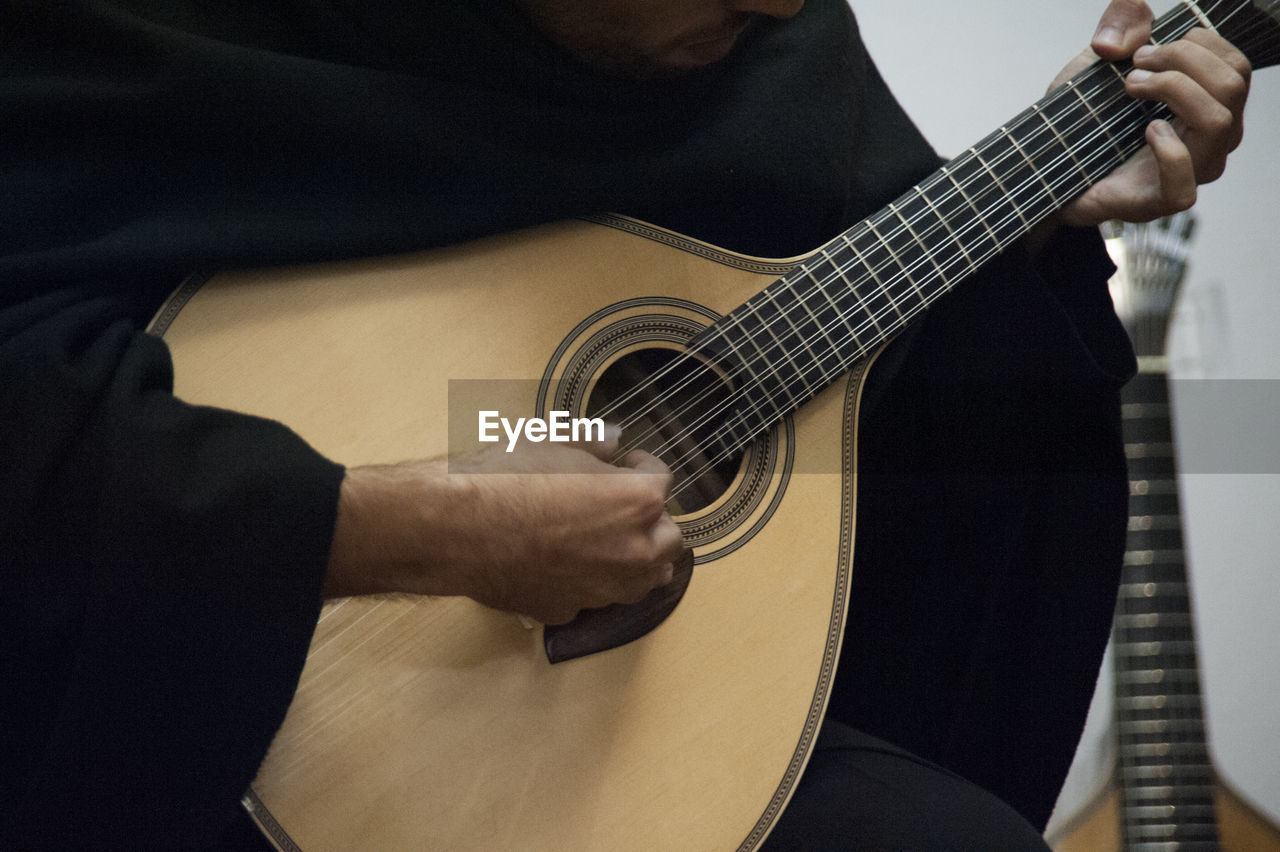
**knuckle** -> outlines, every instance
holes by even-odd
[[[654,563],[659,555],[654,545],[642,537],[636,536],[620,549],[618,556],[618,564],[621,569],[629,574],[641,571]]]
[[[1227,61],[1235,70],[1240,77],[1245,91],[1247,92],[1252,73],[1253,67],[1251,63],[1245,55],[1238,50],[1234,50],[1227,56]]]
[[[1196,203],[1198,196],[1197,188],[1194,185],[1189,187],[1178,190],[1167,200],[1171,207],[1168,213],[1180,212],[1191,208]]]
[[[1215,136],[1227,136],[1233,132],[1235,124],[1234,113],[1223,104],[1215,103],[1207,112],[1203,122],[1203,128]]]
[[[1248,96],[1249,87],[1247,78],[1236,71],[1223,85],[1225,103],[1234,106],[1238,109],[1242,108]]]
[[[1113,12],[1130,20],[1140,20],[1154,16],[1145,0],[1112,0],[1107,12]]]

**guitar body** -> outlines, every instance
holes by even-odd
[[[355,598],[332,601],[324,608],[294,702],[245,803],[282,849],[752,849],[761,842],[792,793],[819,729],[840,647],[853,542],[855,431],[861,369],[828,387],[747,451],[724,495],[678,517],[696,559],[689,587],[673,613],[652,632],[619,648],[549,664],[540,630],[463,598]],[[476,408],[486,406],[514,418],[565,406],[579,412],[597,377],[637,349],[679,350],[684,339],[749,298],[798,261],[765,261],[728,253],[629,219],[560,224],[420,255],[298,269],[236,273],[179,292],[152,326],[172,348],[180,397],[282,420],[327,456],[350,466],[456,453],[477,447]]]
[[[1270,820],[1221,781],[1217,781],[1212,792],[1216,820],[1219,836],[1217,848],[1225,852],[1280,852],[1280,830]],[[1121,805],[1121,792],[1112,782],[1064,828],[1059,838],[1049,838],[1054,852],[1125,852]]]

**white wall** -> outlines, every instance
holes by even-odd
[[[1231,157],[1228,175],[1202,190],[1197,209],[1199,228],[1171,349],[1177,375],[1222,379],[1256,379],[1248,388],[1264,397],[1265,411],[1251,410],[1251,428],[1240,428],[1241,413],[1187,405],[1176,412],[1181,470],[1198,472],[1182,476],[1183,512],[1196,605],[1211,747],[1220,772],[1231,785],[1275,820],[1280,822],[1280,536],[1280,312],[1280,162],[1280,68],[1257,73],[1247,115],[1245,144]],[[1105,0],[957,0],[924,4],[893,0],[851,0],[872,54],[895,93],[939,152],[948,157],[964,149],[1038,98],[1059,68],[1090,39]],[[1225,441],[1241,450],[1259,472],[1224,474],[1215,445]],[[1157,14],[1173,3],[1155,2]]]

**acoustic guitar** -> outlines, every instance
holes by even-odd
[[[1056,852],[1127,852],[1151,848],[1280,852],[1280,829],[1217,777],[1208,742],[1181,517],[1166,342],[1169,324],[1186,268],[1193,217],[1187,212],[1149,224],[1114,226],[1103,229],[1119,269],[1110,286],[1118,311],[1139,357],[1139,375],[1122,390],[1123,427],[1130,475],[1130,522],[1112,637],[1114,683],[1111,726],[1116,759],[1102,790],[1053,837]]]
[[[623,444],[653,451],[675,471],[674,506],[689,552],[674,584],[636,605],[586,612],[570,625],[541,631],[463,598],[343,598],[324,607],[290,712],[244,802],[265,832],[281,849],[756,849],[795,790],[819,729],[840,648],[854,540],[855,431],[861,382],[872,357],[887,340],[976,269],[1141,148],[1145,124],[1168,110],[1126,97],[1121,66],[1100,63],[1049,95],[862,223],[806,256],[775,261],[738,255],[634,220],[612,217],[556,224],[423,254],[287,270],[247,271],[191,279],[152,323],[172,348],[181,397],[282,420],[330,458],[352,465],[463,452],[479,445],[478,421],[491,411],[508,418],[609,418],[624,425]],[[1156,40],[1174,40],[1195,25],[1215,25],[1259,66],[1280,61],[1280,13],[1275,2],[1229,0],[1203,9],[1187,2],[1156,21]]]

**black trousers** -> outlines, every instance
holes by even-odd
[[[798,850],[849,850],[853,852],[966,852],[1019,852],[1049,849],[1040,835],[1030,823],[997,797],[950,771],[881,740],[829,719],[824,725],[809,764],[790,803],[763,847],[771,852]]]

